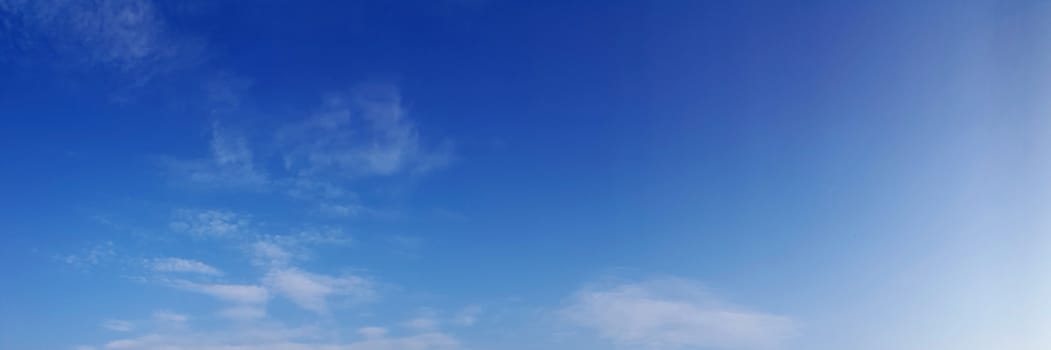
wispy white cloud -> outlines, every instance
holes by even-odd
[[[365,215],[377,213],[376,211],[357,203],[342,203],[322,202],[319,206],[319,211],[323,214],[336,217],[359,217]]]
[[[166,281],[166,283],[174,287],[189,291],[208,295],[221,300],[237,304],[263,304],[267,302],[270,296],[268,290],[262,286],[237,284],[209,284],[199,283],[182,280]]]
[[[294,260],[308,260],[311,256],[309,246],[347,246],[352,244],[353,240],[338,227],[305,227],[295,230],[294,233],[283,235],[271,235],[263,236],[257,241],[249,245],[249,253],[255,265],[265,267],[284,267]]]
[[[168,159],[163,163],[176,178],[199,184],[225,188],[273,189],[283,191],[293,198],[328,202],[330,211],[344,215],[361,214],[361,207],[343,186],[347,181],[369,177],[383,177],[401,174],[421,174],[445,165],[452,160],[452,146],[448,141],[431,147],[423,141],[416,125],[408,116],[399,92],[392,86],[374,86],[358,89],[352,94],[327,97],[321,111],[304,121],[283,126],[276,133],[276,145],[265,145],[278,151],[286,171],[286,175],[265,172],[266,159],[257,158],[247,138],[242,134],[216,123],[212,124],[209,156],[203,159]],[[239,104],[240,98],[223,84],[209,87],[209,96],[225,105]]]
[[[330,175],[345,178],[356,178],[374,176],[388,176],[406,172],[419,173],[443,166],[451,159],[451,148],[447,144],[440,147],[425,147],[414,122],[409,119],[399,92],[392,86],[371,86],[360,89],[350,96],[331,96],[327,98],[321,112],[305,122],[287,126],[279,131],[278,139],[284,150],[285,168],[300,176]]]
[[[185,315],[169,311],[162,311],[153,312],[152,318],[157,321],[167,323],[174,323],[176,324],[183,323],[189,320],[189,317]]]
[[[135,327],[131,322],[122,320],[107,320],[102,323],[102,327],[108,330],[119,332],[128,332],[133,331]]]
[[[382,338],[386,336],[388,332],[387,329],[380,327],[365,327],[357,329],[358,334],[367,339],[373,339]]]
[[[150,269],[154,271],[161,272],[194,273],[208,275],[220,275],[223,273],[216,268],[202,262],[198,261],[179,258],[158,258],[148,260],[147,263]]]
[[[292,337],[263,336],[257,333],[246,334],[242,331],[229,334],[206,333],[202,332],[181,335],[167,334],[150,334],[139,337],[111,341],[104,346],[105,349],[120,350],[162,350],[183,349],[206,350],[401,350],[449,350],[462,349],[455,338],[443,333],[427,333],[398,337],[377,337],[345,342],[325,342],[313,341],[309,338],[303,339]]]
[[[253,261],[256,265],[263,266],[276,266],[280,267],[288,265],[294,256],[288,249],[277,243],[270,241],[259,241],[251,244],[250,249]]]
[[[357,276],[347,276],[335,277],[311,273],[292,268],[271,270],[264,278],[264,285],[303,308],[314,312],[325,313],[329,311],[329,297],[339,297],[348,302],[362,302],[372,300],[375,296],[373,284],[369,279]]]
[[[224,329],[203,330],[187,328],[176,331],[162,328],[146,331],[140,336],[113,340],[106,343],[100,348],[118,350],[164,350],[181,349],[208,350],[413,350],[451,350],[462,349],[459,341],[450,335],[439,332],[424,332],[395,336],[390,335],[386,329],[379,327],[365,327],[357,330],[357,337],[348,337],[338,330],[316,327],[289,327],[266,323],[252,323]]]
[[[291,245],[325,245],[346,246],[353,243],[353,239],[346,234],[341,228],[329,226],[305,226],[294,231],[291,235],[277,236],[271,236],[271,239]]]
[[[46,0],[0,0],[0,15],[12,20],[4,21],[12,33],[12,40],[18,40],[13,47],[21,51],[57,52],[65,62],[104,67],[124,74],[138,84],[144,83],[156,75],[192,61],[200,47],[190,41],[172,34],[158,8],[150,0],[102,0],[80,1]]]
[[[788,317],[746,310],[723,303],[693,282],[675,279],[667,279],[629,284],[625,284],[603,289],[585,289],[577,292],[560,312],[563,317],[575,325],[596,331],[599,336],[622,346],[645,349],[672,349],[689,348],[718,349],[766,349],[780,346],[797,332],[797,323]]]
[[[59,256],[58,260],[77,268],[87,268],[103,264],[114,259],[117,256],[115,246],[112,242],[106,242],[94,245],[78,253]]]
[[[441,332],[429,332],[410,336],[393,338],[388,338],[382,337],[365,339],[354,343],[334,346],[333,349],[342,350],[393,350],[397,349],[428,350],[436,350],[441,349],[445,350],[460,349],[460,343],[454,338]]]
[[[102,323],[102,328],[112,331],[119,332],[129,332],[147,328],[151,325],[155,327],[162,327],[166,329],[177,329],[183,326],[189,320],[189,316],[180,313],[176,313],[164,310],[153,312],[151,319],[152,323],[143,320],[135,321],[136,322],[121,320],[107,320]]]
[[[237,303],[256,304],[265,302],[269,297],[268,290],[259,286],[249,285],[214,284],[212,285],[199,285],[191,286],[192,290],[207,294],[220,299]]]
[[[416,316],[402,323],[405,328],[417,331],[433,331],[449,324],[457,326],[466,327],[472,326],[476,324],[483,310],[482,306],[472,305],[464,308],[450,315],[444,315],[430,308],[424,308],[420,310]]]
[[[222,188],[239,188],[262,189],[270,182],[265,171],[257,166],[254,154],[246,137],[241,134],[223,127],[219,123],[212,124],[209,146],[210,153],[208,158],[187,160],[173,159],[168,159],[163,163],[171,173],[178,179],[201,185]]]
[[[177,210],[173,213],[173,218],[168,227],[176,232],[189,234],[200,237],[224,237],[233,236],[243,232],[250,225],[250,220],[248,216],[222,210],[210,210],[183,209]]]
[[[300,199],[329,200],[342,199],[352,195],[343,188],[331,182],[320,179],[300,177],[288,180],[287,190],[287,194],[293,198]]]
[[[318,245],[348,245],[352,241],[344,235],[339,228],[319,227],[301,229],[294,234],[284,235],[263,236],[260,240],[249,245],[248,252],[254,265],[268,269],[261,282],[266,288],[276,294],[287,298],[293,303],[307,310],[319,313],[328,313],[330,298],[339,298],[340,302],[355,303],[371,300],[375,297],[373,282],[366,278],[352,275],[332,276],[307,272],[291,266],[294,261],[308,259],[311,253],[308,247]]]
[[[197,159],[164,158],[162,164],[177,181],[217,188],[249,190],[285,194],[292,199],[309,203],[307,207],[322,215],[345,218],[362,217],[392,217],[394,212],[375,207],[353,190],[355,185],[366,179],[398,179],[405,175],[419,175],[444,166],[453,159],[451,142],[428,143],[424,141],[414,121],[410,119],[397,89],[392,86],[371,86],[357,89],[352,93],[331,96],[327,98],[318,112],[303,121],[284,125],[274,133],[273,143],[251,143],[243,134],[216,123],[212,124],[209,156]],[[225,83],[212,88],[209,93],[225,105],[238,105],[241,97],[227,88]],[[264,156],[258,156],[252,149],[265,149]]]
[[[422,315],[411,319],[405,322],[404,325],[407,328],[419,331],[428,331],[437,329],[439,326],[439,321],[434,317],[430,315]]]
[[[234,320],[251,320],[260,319],[266,317],[267,313],[265,308],[259,305],[238,305],[226,308],[220,311],[219,315],[226,318]]]

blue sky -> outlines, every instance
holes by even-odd
[[[1051,205],[1048,103],[1049,5],[1026,1],[866,2],[528,1],[483,0],[302,2],[280,1],[0,0],[0,155],[5,160],[0,176],[0,349],[482,350],[510,349],[1045,349],[1051,324],[1050,226],[1045,214]]]

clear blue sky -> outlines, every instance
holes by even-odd
[[[480,350],[853,349],[1044,349],[1051,345],[1051,232],[1046,213],[1051,207],[1051,104],[1051,5],[1024,1],[812,1],[800,3],[751,1],[302,1],[0,0],[0,349]]]

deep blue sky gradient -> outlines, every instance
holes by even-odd
[[[794,349],[870,349],[999,348],[1037,349],[1045,337],[1007,324],[1047,325],[1046,318],[1019,305],[1031,299],[1011,294],[1011,287],[1048,288],[1025,273],[1004,273],[1041,250],[1020,250],[1042,228],[1023,206],[1040,203],[1046,186],[1026,189],[1045,170],[1038,128],[1046,126],[1038,91],[1046,91],[1047,5],[1027,2],[910,2],[466,1],[233,2],[156,2],[153,7],[179,53],[175,59],[148,62],[152,77],[78,59],[80,47],[69,48],[27,19],[16,1],[0,7],[0,114],[6,126],[0,129],[0,235],[0,348],[63,349],[82,344],[100,345],[117,338],[97,326],[105,319],[140,319],[161,308],[200,316],[215,312],[214,300],[148,281],[132,264],[146,257],[189,256],[224,269],[229,283],[252,283],[253,268],[237,245],[213,246],[169,232],[174,209],[207,207],[250,214],[262,232],[309,224],[340,227],[355,241],[352,247],[321,248],[301,268],[320,273],[359,271],[382,282],[380,302],[334,312],[321,322],[287,302],[271,301],[269,314],[287,324],[318,322],[344,330],[365,326],[361,321],[395,324],[423,308],[449,313],[468,305],[483,304],[490,318],[453,333],[470,349],[607,349],[616,344],[585,332],[564,335],[554,314],[583,285],[612,276],[628,279],[672,277],[697,281],[736,305],[793,319],[801,329],[780,347]],[[281,147],[273,142],[273,131],[321,112],[325,96],[376,84],[396,87],[425,147],[451,149],[451,162],[435,170],[348,181],[363,205],[385,214],[351,218],[324,216],[273,189],[249,190],[187,184],[164,167],[165,160],[207,158],[211,129],[217,124],[246,136],[262,171],[282,175]],[[112,243],[116,256],[96,267],[68,266],[60,258],[99,246]],[[237,103],[215,100],[210,83],[232,90]],[[223,320],[193,316],[201,327],[221,327]]]

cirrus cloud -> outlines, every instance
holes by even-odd
[[[247,216],[224,210],[210,210],[182,209],[174,212],[173,219],[169,224],[169,228],[176,232],[186,233],[199,237],[226,237],[235,235],[241,232],[249,225],[250,221]]]
[[[221,271],[214,267],[199,261],[179,258],[158,258],[147,261],[149,266],[153,271],[160,272],[193,273],[207,275],[222,275]]]
[[[432,331],[392,336],[382,327],[365,327],[358,330],[358,335],[349,337],[340,335],[336,329],[322,328],[317,326],[291,327],[272,324],[254,324],[216,330],[203,330],[190,327],[176,330],[161,327],[145,330],[144,334],[137,336],[112,340],[99,347],[83,345],[82,349],[130,350],[269,350],[453,350],[462,349],[458,340],[448,334]]]
[[[204,284],[181,280],[177,280],[169,283],[174,287],[211,296],[221,300],[238,304],[265,304],[271,295],[266,288],[255,285],[231,284]]]
[[[47,0],[0,0],[0,28],[10,34],[0,40],[0,47],[7,49],[0,57],[30,53],[46,53],[49,59],[56,59],[58,65],[88,68],[98,67],[132,80],[137,85],[143,85],[157,75],[197,62],[201,47],[193,40],[173,33],[159,8],[150,0],[101,0],[79,1]],[[41,54],[27,57],[40,58]]]
[[[565,307],[560,310],[560,315],[574,325],[594,331],[602,338],[624,347],[642,349],[766,349],[778,347],[795,334],[798,327],[797,322],[788,317],[743,309],[725,303],[694,282],[678,279],[664,279],[635,283],[622,284],[606,288],[586,288],[575,293]]]
[[[394,175],[405,172],[416,173],[423,172],[446,165],[451,160],[451,150],[448,143],[434,149],[425,145],[414,122],[407,117],[407,110],[397,89],[392,86],[373,85],[361,87],[349,96],[334,95],[327,98],[320,112],[304,122],[289,125],[279,130],[277,137],[284,150],[285,167],[297,176],[309,178],[320,176],[351,178]]]
[[[311,273],[293,268],[271,270],[264,278],[264,284],[277,293],[286,297],[295,304],[307,310],[319,313],[326,313],[329,309],[329,297],[342,297],[352,302],[368,301],[375,297],[375,292],[371,281],[362,277],[354,276],[335,277]]]

